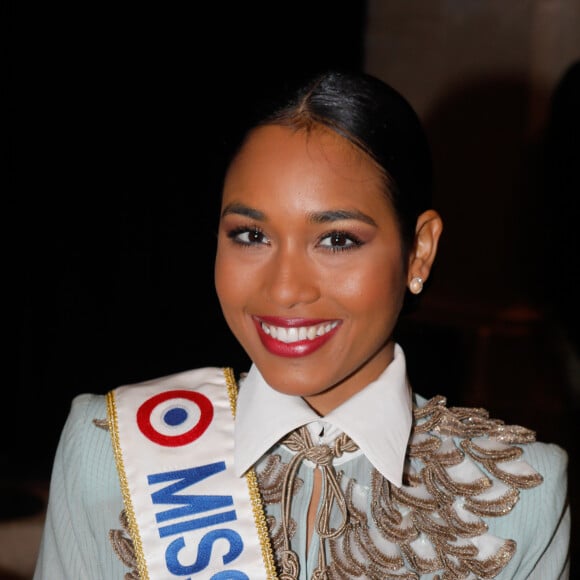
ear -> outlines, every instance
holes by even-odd
[[[428,279],[437,251],[439,239],[443,229],[443,223],[439,214],[434,210],[431,209],[424,212],[418,217],[415,230],[415,238],[413,248],[409,257],[407,286],[410,286],[412,280],[417,277],[421,278],[423,283]]]

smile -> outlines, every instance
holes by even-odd
[[[333,336],[339,331],[341,320],[319,320],[300,318],[260,317],[254,317],[254,321],[260,340],[268,352],[277,356],[295,358],[313,354],[330,341]]]
[[[284,327],[271,325],[261,322],[261,328],[266,334],[277,340],[288,344],[306,340],[314,340],[315,338],[323,336],[338,326],[338,320],[333,322],[309,326],[291,327]]]

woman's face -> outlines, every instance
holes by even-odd
[[[384,182],[377,166],[366,156],[333,132],[321,129],[308,133],[279,126],[265,126],[254,131],[229,169],[224,186],[215,271],[216,289],[225,318],[231,330],[268,383],[282,393],[303,396],[315,410],[324,415],[377,378],[393,358],[394,343],[391,335],[402,305],[406,283],[405,261],[395,213],[383,190]]]

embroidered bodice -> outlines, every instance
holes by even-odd
[[[513,539],[491,536],[485,519],[507,515],[516,505],[521,490],[539,485],[543,478],[523,461],[521,445],[535,440],[533,431],[491,419],[484,409],[447,408],[445,397],[436,397],[414,410],[414,423],[407,456],[403,486],[398,488],[385,479],[357,450],[357,446],[343,434],[330,446],[315,447],[305,427],[295,431],[263,458],[256,467],[281,580],[311,579],[343,580],[350,578],[412,580],[431,573],[442,580],[493,578],[506,566],[517,548]],[[316,527],[311,545],[306,547],[306,519],[313,479],[313,470],[317,467],[322,470],[324,490],[319,504]]]

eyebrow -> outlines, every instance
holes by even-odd
[[[374,219],[370,216],[357,210],[342,210],[339,209],[316,212],[312,212],[308,214],[309,221],[314,224],[322,224],[345,220],[358,220],[373,226],[377,225]],[[260,221],[266,221],[266,216],[263,212],[240,203],[231,203],[224,208],[221,214],[222,217],[231,214],[237,214]]]
[[[259,221],[263,221],[267,218],[264,213],[260,211],[240,203],[232,203],[226,206],[225,206],[221,214],[222,218],[230,214],[236,214],[251,218]]]
[[[309,215],[309,219],[312,223],[321,224],[344,220],[358,220],[373,226],[377,225],[374,219],[370,216],[357,210],[327,210],[329,211],[314,212]]]

